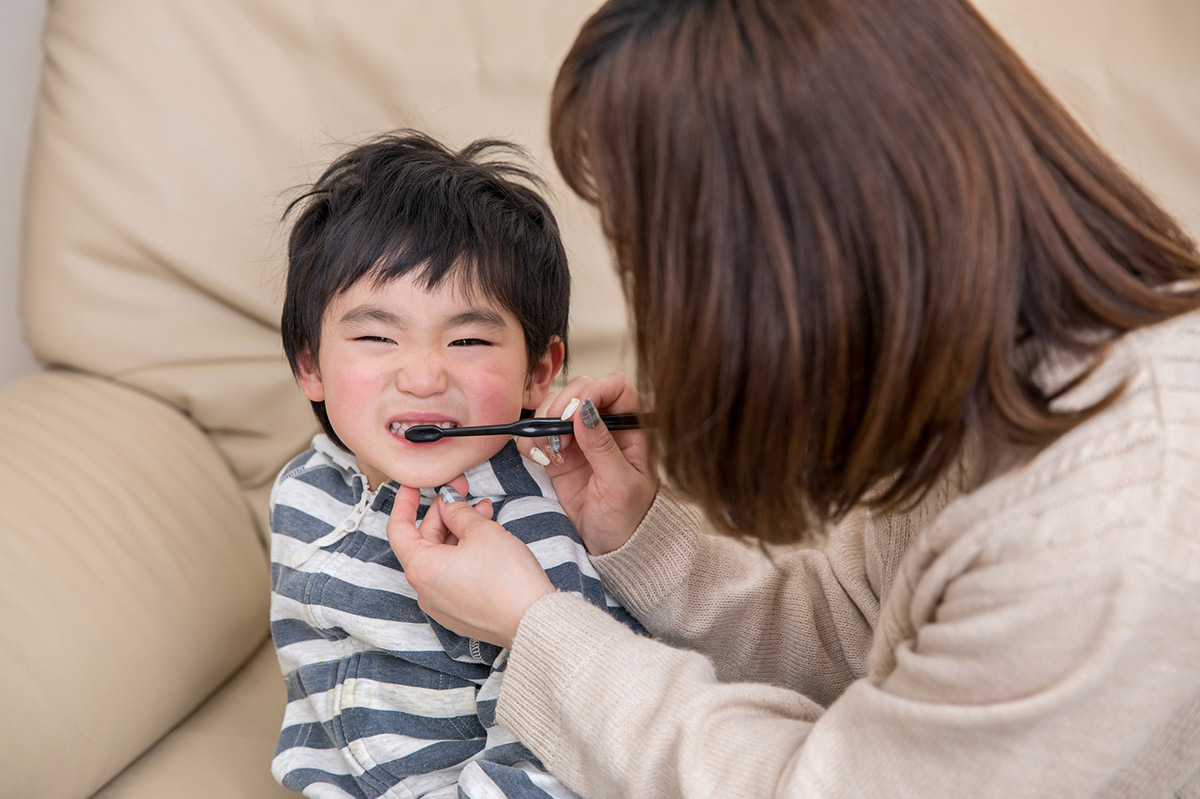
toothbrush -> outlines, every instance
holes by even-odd
[[[412,442],[424,443],[436,441],[444,437],[468,436],[507,435],[526,437],[532,437],[569,434],[573,432],[573,421],[551,417],[527,419],[508,424],[442,428],[435,425],[419,425],[408,428],[405,432],[405,438]],[[604,415],[600,417],[610,430],[621,430],[640,429],[639,414],[622,414]]]

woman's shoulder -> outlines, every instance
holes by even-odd
[[[1103,363],[1084,381],[1061,398],[1061,407],[1083,407],[1120,388],[1116,401],[1036,454],[1020,462],[950,504],[928,531],[936,550],[956,546],[975,551],[975,559],[1053,560],[1049,552],[1077,553],[1095,546],[1110,558],[1147,557],[1177,562],[1180,557],[1191,558],[1200,566],[1200,535],[1193,522],[1200,514],[1200,404],[1200,312],[1128,334],[1114,344]],[[1182,542],[1187,553],[1172,550]]]
[[[1194,441],[1200,413],[1200,311],[1195,311],[1162,324],[1140,330],[1127,336],[1115,349],[1127,362],[1133,378],[1130,382],[1143,388],[1147,397],[1158,405],[1163,423],[1172,434],[1191,430]]]
[[[1200,613],[1200,424],[1200,324],[1195,316],[1140,331],[1117,342],[1106,361],[1078,388],[1100,398],[1114,385],[1127,387],[1113,403],[1035,455],[1013,465],[953,499],[919,532],[905,555],[882,612],[869,662],[871,679],[891,691],[936,704],[954,700],[956,718],[982,707],[990,720],[1019,718],[1024,726],[1038,713],[1051,724],[1073,724],[1084,731],[1122,712],[1146,736],[1157,722],[1154,712],[1195,694],[1198,644],[1179,623]],[[1152,662],[1162,682],[1153,687],[1140,677],[1145,662]]]
[[[1093,374],[1056,401],[1056,407],[1075,409],[1088,406],[1116,391],[1116,397],[1108,407],[1075,427],[1023,465],[1010,480],[1016,494],[1062,494],[1081,481],[1096,485],[1110,483],[1115,488],[1131,488],[1140,482],[1152,487],[1166,487],[1193,479],[1200,463],[1191,453],[1200,451],[1200,311],[1127,334],[1115,342]]]

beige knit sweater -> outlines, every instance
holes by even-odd
[[[609,587],[658,640],[640,638],[575,596],[553,594],[532,605],[519,627],[499,704],[499,719],[567,783],[586,797],[1200,797],[1200,313],[1124,337],[1095,375],[1064,399],[1071,404],[1090,402],[1127,377],[1129,385],[1118,403],[1023,464],[961,467],[913,513],[887,517],[859,514],[834,530],[825,550],[775,549],[768,558],[756,547],[704,534],[697,514],[661,495],[624,548],[594,560]],[[1063,380],[1078,368],[1065,360],[1045,367],[1046,383]]]

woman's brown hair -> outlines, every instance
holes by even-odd
[[[1100,357],[1116,335],[1200,307],[1199,268],[1195,247],[1172,219],[1096,145],[971,6],[958,0],[610,0],[586,22],[560,70],[552,99],[551,140],[557,164],[571,188],[598,206],[633,315],[640,382],[660,421],[653,448],[668,480],[725,530],[769,541],[796,541],[869,495],[872,505],[891,510],[922,496],[954,461],[969,435],[989,447],[1043,447],[1114,400],[1115,394],[1080,412],[1057,411],[1050,404],[1070,386],[1043,390],[1027,365],[1053,349]]]

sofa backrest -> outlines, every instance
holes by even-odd
[[[246,489],[267,485],[287,458],[304,448],[317,426],[288,369],[277,337],[286,231],[280,220],[286,203],[351,143],[398,126],[419,127],[458,147],[484,135],[514,139],[526,146],[551,184],[574,273],[573,372],[606,371],[622,365],[623,302],[592,212],[558,181],[547,145],[547,106],[554,73],[579,25],[596,3],[589,0],[387,2],[368,0],[337,4],[323,0],[104,0],[56,0],[47,16],[46,53],[28,180],[23,295],[27,335],[38,359],[93,373],[150,393],[186,413],[215,439]]]
[[[1200,67],[1200,49],[1194,45],[1196,31],[1200,31],[1200,2],[1181,0],[971,0],[987,19],[1002,33],[1091,134],[1172,212],[1194,239],[1200,237]]]

